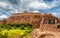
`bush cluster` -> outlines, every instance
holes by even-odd
[[[17,38],[19,37],[20,38],[24,38],[22,37],[27,38],[28,38],[29,33],[32,31],[32,25],[28,23],[18,24],[12,23],[14,24],[6,23],[8,24],[4,24],[0,25],[0,38],[12,38],[10,37],[14,38],[15,35]]]
[[[14,23],[12,24],[8,23],[6,24],[0,25],[0,31],[1,29],[1,28],[8,29],[8,30],[11,29],[21,29],[22,30],[27,29],[31,29],[32,28],[32,24],[26,23],[18,24]]]

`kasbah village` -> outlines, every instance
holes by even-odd
[[[6,19],[2,20],[0,20],[0,24],[9,23],[31,23],[32,24],[32,28],[33,30],[30,35],[29,38],[60,38],[60,22],[60,18],[58,18],[52,15],[53,14],[49,14],[43,13],[45,14],[37,13],[36,11],[36,13],[25,11],[22,13],[18,13],[14,14],[10,17]],[[59,25],[57,29],[57,26],[56,25]]]

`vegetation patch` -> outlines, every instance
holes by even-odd
[[[11,24],[9,23],[7,24],[0,25],[0,38],[28,38],[30,34],[30,33],[32,30],[31,26],[32,28],[32,25],[28,23],[20,24]]]

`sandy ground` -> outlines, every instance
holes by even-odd
[[[40,31],[37,29],[33,30],[33,31],[30,36],[29,38],[60,38],[60,32],[56,32],[46,31]]]

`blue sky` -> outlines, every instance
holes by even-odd
[[[60,18],[60,0],[0,0],[0,19],[6,18],[10,17],[13,13],[20,13],[24,11],[39,12],[42,13],[50,13],[54,15],[55,16]]]

